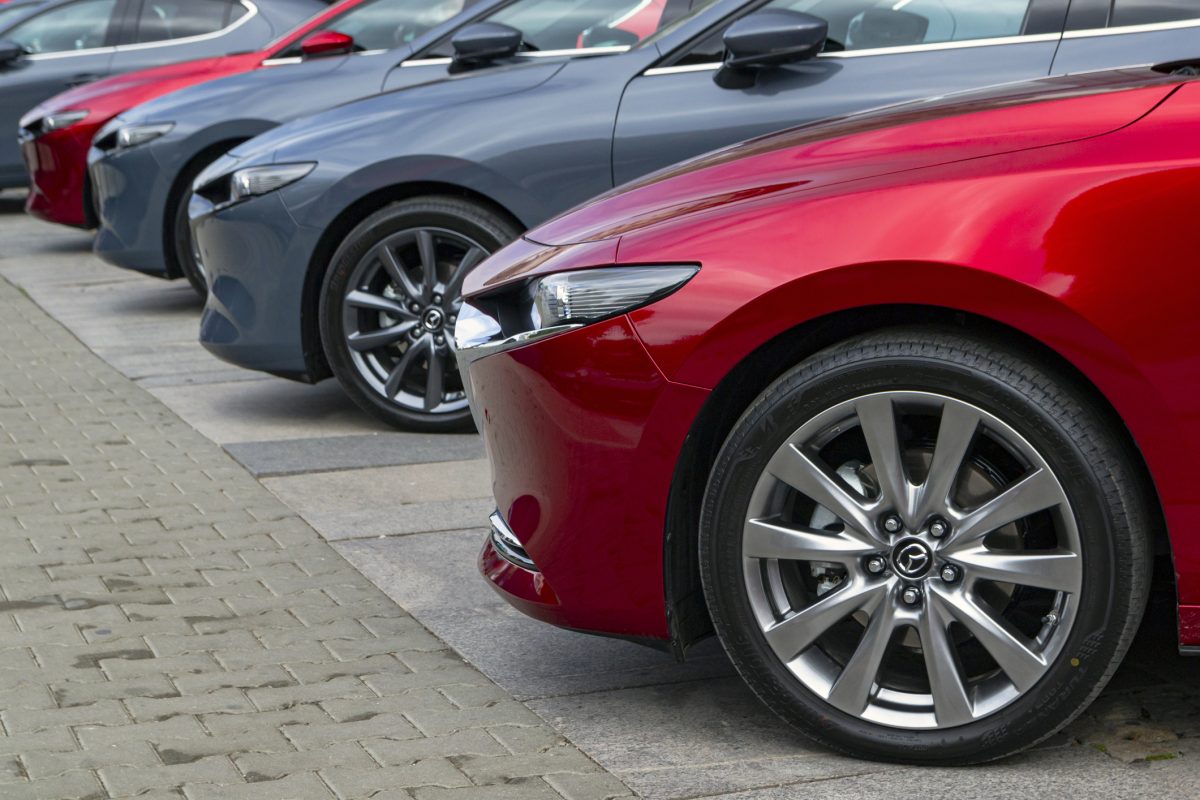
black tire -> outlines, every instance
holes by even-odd
[[[378,419],[398,429],[421,432],[453,432],[473,430],[473,423],[450,348],[454,316],[461,305],[461,292],[454,290],[450,281],[437,284],[451,289],[435,303],[424,298],[422,316],[435,306],[444,316],[441,328],[427,331],[430,337],[437,333],[437,345],[429,341],[430,355],[416,366],[418,377],[424,369],[426,388],[430,384],[431,358],[441,358],[440,372],[450,398],[443,410],[412,407],[388,396],[384,382],[388,366],[405,360],[401,346],[411,346],[406,339],[384,348],[368,364],[350,348],[349,337],[357,332],[348,330],[344,302],[352,281],[362,282],[365,269],[378,278],[379,266],[371,270],[364,266],[380,246],[430,229],[451,239],[438,245],[438,258],[449,252],[449,261],[439,268],[454,273],[453,256],[465,252],[472,265],[520,236],[521,232],[512,222],[484,205],[456,197],[430,196],[394,203],[374,213],[357,225],[346,237],[334,255],[324,280],[319,303],[319,322],[322,345],[332,372],[356,404]],[[384,279],[395,297],[402,291],[397,282]]]
[[[208,285],[201,266],[198,262],[195,254],[188,216],[188,207],[191,197],[191,192],[188,188],[176,209],[173,240],[174,255],[176,267],[196,293],[203,300],[207,300]]]
[[[716,632],[740,674],[768,707],[807,736],[826,746],[859,757],[913,764],[959,765],[1001,758],[1043,741],[1075,718],[1097,695],[1116,671],[1132,640],[1146,604],[1151,568],[1151,499],[1129,447],[1114,430],[1110,415],[1082,388],[1035,355],[952,329],[909,327],[865,335],[817,353],[770,384],[736,423],[713,467],[704,501],[700,530],[700,563],[704,589]],[[924,730],[879,724],[841,710],[802,682],[768,644],[744,568],[743,532],[753,491],[771,458],[799,427],[823,411],[856,397],[899,390],[939,394],[984,410],[1013,428],[1043,456],[1073,508],[1082,560],[1081,586],[1073,625],[1064,634],[1063,645],[1040,679],[1008,704],[964,724]]]

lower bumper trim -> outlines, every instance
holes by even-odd
[[[537,567],[507,523],[500,512],[496,511],[490,516],[491,532],[491,540],[496,552],[506,560],[523,569],[534,572],[539,572]]]

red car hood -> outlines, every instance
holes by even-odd
[[[261,51],[194,60],[156,67],[113,76],[63,92],[37,106],[26,115],[25,120],[34,120],[47,114],[72,109],[95,109],[106,107],[116,98],[130,98],[119,104],[118,113],[144,100],[186,85],[249,67],[261,61],[266,56]]]
[[[610,192],[530,232],[526,238],[540,244],[561,245],[609,239],[674,218],[744,199],[785,191],[814,189],[839,183],[969,159],[1052,145],[1102,135],[1130,124],[1154,108],[1181,83],[1181,79],[1143,69],[1082,74],[1009,85],[875,110],[806,126],[752,140],[685,162]]]

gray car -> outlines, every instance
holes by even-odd
[[[1117,0],[1113,17],[1068,16],[1066,0],[715,0],[661,29],[626,53],[519,67],[393,92],[293,122],[243,146],[199,176],[191,209],[194,236],[212,282],[199,336],[211,352],[239,365],[313,382],[334,375],[357,403],[393,426],[430,430],[469,427],[470,418],[450,336],[465,272],[521,231],[596,194],[689,156],[810,120],[957,90],[1091,68],[1184,58],[1200,53],[1200,5],[1162,4],[1154,14],[1146,0]]]
[[[0,188],[22,187],[28,181],[16,139],[20,116],[39,103],[69,88],[115,74],[173,62],[258,48],[328,6],[328,0],[51,0],[31,13],[0,16]]]
[[[334,374],[361,407],[396,426],[435,431],[470,426],[469,409],[448,333],[456,318],[462,278],[474,265],[525,229],[614,186],[707,150],[803,122],[920,97],[1063,72],[1200,55],[1200,4],[1163,4],[1154,18],[1145,0],[1117,0],[1113,18],[1068,17],[1066,0],[769,0],[716,0],[622,54],[505,69],[374,97],[291,123],[239,148],[199,177],[191,210],[194,235],[212,282],[200,336],[208,349],[232,363],[313,382]]]
[[[392,48],[278,66],[189,87],[134,108],[99,131],[89,158],[98,222],[95,252],[111,264],[166,278],[188,277],[201,294],[206,293],[205,280],[186,240],[186,194],[198,171],[237,144],[297,117],[380,92],[443,78],[451,68],[450,59],[442,57],[454,32],[474,23],[504,24],[525,30],[529,42],[540,42],[536,51],[529,45],[508,61],[568,58],[573,55],[629,49],[595,33],[583,40],[578,33],[638,6],[666,5],[687,8],[693,0],[460,0],[376,0],[366,9],[401,4],[406,17]],[[120,138],[131,133],[161,132],[136,147],[122,147]],[[470,67],[489,65],[480,60]]]

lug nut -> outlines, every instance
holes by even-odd
[[[436,304],[440,304],[443,299],[442,295],[438,294],[433,294],[433,302]]]
[[[902,591],[901,598],[904,603],[911,606],[919,603],[921,599],[921,591],[915,587],[909,586]]]
[[[947,583],[956,583],[960,577],[960,573],[957,567],[947,564],[942,567],[940,574],[943,581]]]
[[[929,526],[929,531],[930,535],[936,538],[942,538],[948,533],[949,529],[947,524],[941,520],[934,520]]]
[[[445,343],[445,337],[438,335],[435,340],[438,345],[441,345]]]
[[[886,563],[885,559],[879,556],[875,556],[868,559],[866,563],[866,568],[869,573],[879,575],[886,569]]]
[[[903,527],[903,522],[897,515],[892,515],[884,519],[883,526],[886,531],[890,533],[898,533]]]
[[[410,306],[410,310],[415,313],[420,311],[420,305],[414,302]]]

